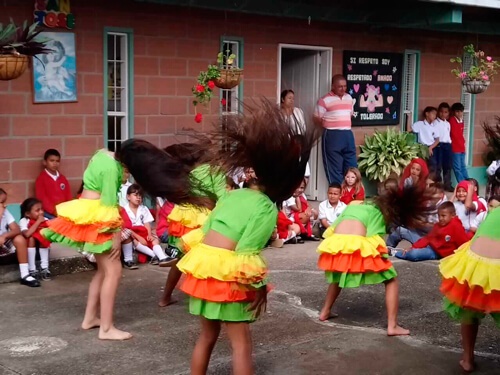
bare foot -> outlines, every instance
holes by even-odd
[[[171,299],[170,298],[166,299],[162,298],[158,303],[159,308],[160,307],[164,307],[177,303],[177,300]]]
[[[338,316],[338,314],[332,313],[328,310],[329,311],[324,311],[322,310],[319,316],[319,320],[321,321],[325,321],[335,318],[339,317]]]
[[[100,327],[100,319],[98,318],[94,318],[94,319],[87,321],[83,321],[81,325],[81,328],[85,330],[89,330],[91,329]]]
[[[387,335],[390,336],[398,336],[409,335],[410,333],[410,331],[401,327],[398,325],[394,326],[396,327],[388,327],[387,331]]]
[[[474,371],[474,364],[464,360],[460,360],[459,365],[460,363],[461,368],[466,372],[470,372]]]
[[[130,339],[133,337],[130,333],[123,331],[116,329],[118,328],[112,327],[106,332],[104,332],[102,328],[100,329],[99,334],[99,339],[104,340],[119,340],[117,341]]]

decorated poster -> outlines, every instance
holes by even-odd
[[[352,120],[352,125],[357,126],[382,125],[392,125],[399,124],[400,119],[402,80],[403,54],[378,52],[344,51],[343,58],[343,73],[347,80],[347,91],[353,98],[355,102]]]

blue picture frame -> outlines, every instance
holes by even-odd
[[[76,49],[75,34],[71,32],[55,32],[43,31],[35,38],[38,40],[47,40],[46,46],[54,51],[48,54],[37,55],[33,60],[33,100],[34,104],[41,103],[77,102],[77,80],[76,57]]]

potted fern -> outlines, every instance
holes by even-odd
[[[402,173],[403,169],[408,165],[413,158],[417,157],[428,158],[428,148],[416,142],[413,134],[409,133],[396,131],[392,128],[382,132],[376,131],[370,136],[365,136],[365,144],[360,146],[361,152],[358,157],[358,166],[361,172],[363,172],[369,180],[374,181],[382,182],[394,174],[398,176]]]
[[[0,23],[0,80],[10,80],[15,79],[22,75],[28,66],[29,56],[35,56],[41,54],[46,54],[53,51],[45,46],[47,41],[41,40],[33,40],[42,30],[38,28],[37,24],[28,25],[26,20],[22,26],[17,26],[11,18],[11,22],[5,27]]]

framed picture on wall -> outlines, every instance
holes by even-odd
[[[48,40],[46,47],[54,50],[50,53],[36,56],[38,58],[33,58],[33,103],[46,103],[77,102],[77,84],[76,55],[75,34],[70,32],[41,32],[36,38],[40,40]]]

